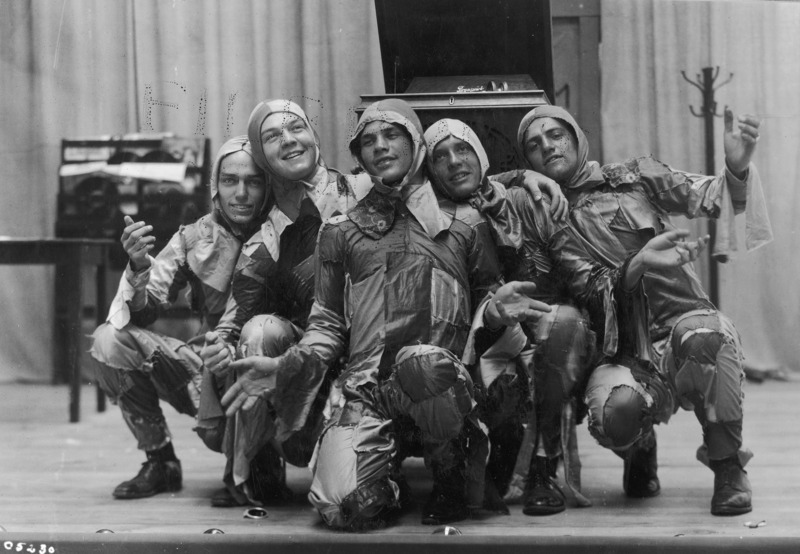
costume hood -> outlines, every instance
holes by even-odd
[[[524,143],[527,130],[536,119],[547,117],[557,119],[572,129],[578,144],[578,165],[574,173],[567,183],[560,185],[564,188],[572,190],[586,189],[591,188],[605,181],[598,163],[588,160],[589,152],[588,140],[580,127],[571,115],[564,109],[557,106],[544,105],[536,107],[525,115],[520,124],[517,135],[518,144],[524,153]]]
[[[218,184],[222,161],[229,155],[242,151],[248,154],[251,158],[256,159],[247,136],[242,135],[230,139],[222,145],[212,166],[210,180],[210,190],[212,206],[212,216],[215,221],[222,223],[230,229],[232,233],[242,239],[246,239],[262,222],[266,213],[265,207],[267,203],[266,196],[263,203],[256,212],[256,216],[251,224],[245,229],[229,220],[222,208],[218,197],[219,193]]]
[[[373,103],[363,113],[349,142],[349,148],[352,155],[360,167],[367,172],[360,155],[360,135],[368,124],[375,121],[382,121],[398,125],[407,131],[411,138],[414,151],[414,156],[411,168],[399,185],[394,185],[390,188],[407,195],[409,188],[424,183],[423,166],[426,154],[426,149],[421,122],[411,106],[403,100],[391,98]],[[371,175],[373,181],[379,189],[386,194],[391,194],[390,190],[381,190],[381,187],[386,187],[378,176]]]
[[[270,177],[281,181],[285,180],[275,173],[264,154],[261,144],[261,127],[265,119],[273,113],[286,113],[294,115],[303,120],[313,135],[316,148],[316,165],[324,165],[321,158],[319,137],[303,109],[295,103],[287,99],[274,99],[260,102],[251,113],[248,123],[248,137],[254,146],[253,150],[255,162],[267,172]]]
[[[427,160],[431,177],[439,193],[448,197],[447,192],[437,179],[433,170],[433,151],[438,144],[451,136],[461,140],[470,145],[478,157],[481,167],[481,182],[485,179],[490,166],[487,154],[475,132],[465,123],[459,120],[445,118],[435,122],[425,131],[424,136],[427,147]]]

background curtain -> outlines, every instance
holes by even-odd
[[[324,156],[329,165],[347,170],[353,165],[344,145],[348,131],[354,127],[353,110],[361,94],[384,92],[374,4],[371,0],[214,0],[194,1],[152,0],[13,0],[0,2],[0,162],[4,175],[0,187],[4,200],[0,204],[0,235],[46,237],[54,235],[61,139],[135,132],[172,132],[179,136],[210,136],[212,153],[229,137],[245,133],[248,116],[258,100],[287,96],[305,107],[320,136]],[[53,268],[0,266],[0,301],[4,321],[0,335],[0,380],[50,380],[53,373],[50,353],[53,313]]]
[[[612,161],[649,153],[674,167],[698,173],[705,173],[703,120],[690,114],[689,105],[698,112],[702,102],[701,93],[681,77],[681,69],[694,81],[703,68],[720,66],[718,84],[734,73],[732,81],[715,92],[719,114],[727,104],[736,114],[753,113],[762,117],[761,136],[754,160],[762,179],[775,238],[774,242],[751,253],[740,252],[734,260],[720,266],[720,302],[722,311],[732,317],[742,337],[747,364],[759,368],[784,367],[800,370],[800,286],[796,280],[800,270],[800,222],[800,37],[800,4],[789,2],[712,2],[653,0],[602,0],[602,124],[605,159]],[[722,119],[718,118],[715,135],[716,165],[723,168]]]

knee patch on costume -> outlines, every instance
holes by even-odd
[[[313,479],[308,498],[320,514],[325,524],[334,529],[349,530],[358,530],[369,526],[370,522],[379,521],[385,513],[399,506],[399,487],[390,477],[395,449],[395,444],[388,429],[392,422],[362,415],[357,423],[345,425],[334,425],[327,428],[318,442],[313,469]]]
[[[483,395],[480,408],[480,418],[490,430],[509,424],[520,421],[531,407],[529,400],[529,391],[527,379],[519,375],[502,375],[493,381]]]
[[[725,341],[719,328],[690,326],[693,322],[691,318],[687,319],[678,323],[673,331],[672,340],[673,351],[679,364],[684,360],[691,358],[701,363],[715,363],[717,355]]]
[[[385,406],[391,412],[409,416],[420,429],[425,439],[436,441],[450,440],[459,434],[463,426],[464,419],[472,410],[475,405],[473,384],[467,371],[457,358],[447,350],[428,345],[418,345],[401,349],[397,356],[397,362],[389,379],[380,387]]]
[[[534,366],[537,386],[547,383],[551,386],[541,390],[546,394],[560,394],[563,399],[567,399],[575,391],[576,385],[584,381],[589,362],[594,354],[595,335],[591,330],[588,323],[579,310],[569,305],[554,305],[551,312],[544,315],[535,326],[536,345]],[[550,388],[557,384],[561,390],[555,391]]]
[[[649,412],[654,400],[634,378],[629,368],[624,366],[607,364],[596,368],[590,377],[586,390],[585,401],[589,411],[589,431],[601,446],[615,450],[625,450],[633,444],[652,427],[652,418]]]
[[[270,314],[262,314],[251,318],[242,328],[238,347],[240,355],[245,356],[259,355],[273,357],[283,354],[288,348],[299,340],[301,333],[291,322],[281,317]]]

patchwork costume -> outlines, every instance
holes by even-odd
[[[473,503],[479,504],[482,496],[483,464],[469,474],[466,441],[486,441],[472,415],[474,404],[472,380],[460,360],[470,329],[472,306],[498,285],[499,270],[488,228],[473,208],[467,206],[443,210],[422,170],[425,153],[420,122],[406,102],[391,99],[371,105],[361,117],[350,150],[357,153],[360,133],[372,120],[393,123],[407,132],[414,147],[412,168],[399,185],[389,188],[375,176],[372,190],[346,215],[323,224],[317,253],[316,296],[303,339],[279,359],[278,385],[308,390],[343,351],[349,339],[348,363],[340,379],[344,401],[323,433],[312,465],[313,479],[309,498],[329,527],[354,531],[379,524],[401,504],[403,484],[397,469],[404,456],[422,453],[434,475],[434,495],[451,498],[464,510],[469,489]],[[278,403],[279,428],[290,430],[298,423],[297,416]],[[452,209],[467,210],[474,216],[452,216]]]
[[[472,129],[461,121],[444,119],[432,124],[425,133],[431,163],[431,153],[440,142],[452,136],[471,145],[481,163],[482,184],[469,200],[489,221],[504,264],[504,275],[508,281],[527,281],[537,285],[532,298],[549,304],[553,311],[542,314],[537,323],[521,323],[524,334],[511,330],[482,354],[476,365],[485,393],[482,417],[489,427],[492,450],[489,475],[500,494],[508,493],[506,499],[521,495],[528,481],[524,512],[532,516],[564,510],[563,500],[552,505],[542,504],[544,497],[530,492],[537,487],[555,488],[549,478],[554,473],[557,458],[563,455],[566,481],[579,505],[591,504],[580,492],[580,465],[575,432],[576,396],[582,393],[588,373],[595,359],[595,328],[600,332],[599,350],[615,356],[620,338],[616,307],[636,304],[641,301],[639,290],[625,291],[620,282],[625,269],[607,268],[593,261],[584,243],[567,224],[553,221],[547,202],[536,203],[522,187],[507,189],[486,177],[488,159],[482,145]],[[520,381],[529,382],[529,416],[521,421],[520,390],[526,389]],[[522,421],[526,423],[524,439],[517,430]],[[537,468],[530,464],[546,464],[548,468]],[[538,483],[543,472],[548,478]]]
[[[211,183],[212,211],[194,223],[181,227],[146,269],[134,272],[129,263],[123,275],[106,323],[94,330],[91,352],[98,384],[111,400],[119,405],[123,418],[137,440],[139,448],[150,454],[168,446],[171,438],[159,401],[166,401],[178,411],[193,417],[197,415],[203,379],[203,364],[199,354],[203,344],[203,332],[215,327],[226,306],[231,278],[243,241],[259,224],[257,219],[251,227],[243,228],[228,221],[219,203],[217,182],[223,158],[241,151],[253,156],[247,137],[236,137],[223,144],[212,168]],[[201,335],[187,342],[147,329],[164,311],[177,301],[179,292],[188,286],[189,306],[202,317]],[[114,495],[125,498],[138,496],[138,491],[118,489]],[[180,466],[176,459],[168,461],[178,463],[175,472],[179,480]],[[220,395],[225,391],[215,390],[206,394]],[[198,429],[202,437],[207,430]],[[180,487],[180,481],[169,486]]]
[[[215,329],[237,358],[252,356],[279,356],[302,338],[314,299],[314,255],[318,233],[323,221],[346,212],[369,191],[373,183],[366,175],[344,175],[327,167],[319,154],[318,139],[316,167],[307,180],[289,181],[279,175],[270,165],[260,145],[260,129],[265,119],[275,113],[291,114],[301,119],[312,133],[313,127],[301,107],[287,100],[274,100],[259,103],[250,115],[249,128],[256,162],[269,175],[267,219],[258,231],[245,243],[235,269],[227,309]],[[227,421],[226,443],[221,446],[230,459],[225,478],[229,491],[243,503],[242,493],[252,502],[274,497],[284,485],[285,475],[282,459],[298,467],[308,464],[322,426],[322,412],[332,379],[340,365],[334,361],[326,377],[307,389],[281,389],[278,393],[281,405],[292,406],[297,418],[291,429],[283,428],[270,402],[261,401],[252,409],[239,412]],[[212,396],[204,405],[208,407],[200,416],[199,425],[212,428],[225,423],[224,410]],[[273,192],[278,185],[292,191],[298,208],[294,221],[281,210]],[[226,390],[237,376],[228,374]],[[262,470],[255,475],[250,471],[253,465]]]
[[[641,337],[632,368],[621,366],[602,366],[594,371],[586,389],[590,431],[600,444],[619,452],[637,450],[655,465],[655,438],[651,428],[654,423],[666,423],[677,408],[693,409],[703,429],[703,442],[697,458],[711,466],[717,476],[730,473],[726,467],[743,467],[752,454],[742,447],[742,384],[743,378],[741,339],[729,319],[717,311],[704,292],[690,263],[679,267],[644,274],[643,283],[649,306],[648,334]],[[739,180],[727,169],[717,176],[704,176],[678,171],[650,157],[602,167],[588,160],[588,145],[581,129],[564,109],[550,106],[535,109],[523,118],[518,131],[518,143],[523,144],[527,129],[538,117],[556,118],[571,129],[578,142],[579,166],[568,182],[561,185],[569,201],[571,226],[590,244],[596,261],[613,268],[659,233],[673,228],[669,220],[670,213],[691,217],[719,217],[725,205],[729,205],[729,215],[743,211],[752,190],[761,191],[755,166],[750,165],[744,180]],[[740,479],[727,499],[712,499],[712,514],[743,513],[750,510],[750,490]],[[720,487],[731,478],[722,477]]]

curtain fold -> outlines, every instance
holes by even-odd
[[[0,236],[54,237],[61,139],[140,132],[172,132],[179,136],[210,136],[212,153],[229,137],[246,133],[247,118],[258,100],[288,96],[305,107],[319,131],[325,158],[331,166],[347,169],[353,166],[344,141],[352,110],[362,94],[383,92],[383,83],[374,4],[371,0],[203,0],[199,1],[133,0],[109,2],[105,0],[20,0],[0,3],[0,163],[6,172],[4,202],[0,203]],[[21,379],[49,381],[52,375],[53,268],[0,266],[0,301],[6,321],[0,334],[0,381]],[[86,273],[85,297],[93,301],[93,276]]]
[[[721,310],[732,317],[741,335],[748,365],[761,368],[784,367],[800,371],[800,342],[795,338],[800,321],[800,290],[795,281],[800,269],[800,250],[797,246],[800,208],[800,67],[796,53],[800,51],[800,4],[789,2],[754,2],[646,0],[602,0],[602,47],[601,51],[603,144],[607,162],[650,153],[674,167],[699,173],[705,173],[704,121],[690,114],[690,105],[698,112],[702,102],[701,92],[681,78],[681,69],[694,81],[703,68],[720,66],[718,85],[733,72],[733,80],[714,92],[720,115],[727,104],[736,114],[751,113],[762,116],[761,136],[754,159],[762,178],[769,212],[775,234],[774,242],[751,253],[741,251],[734,260],[719,266]],[[722,119],[718,118],[715,130],[715,158],[717,167],[723,168]],[[695,227],[696,232],[704,232],[704,227]]]

